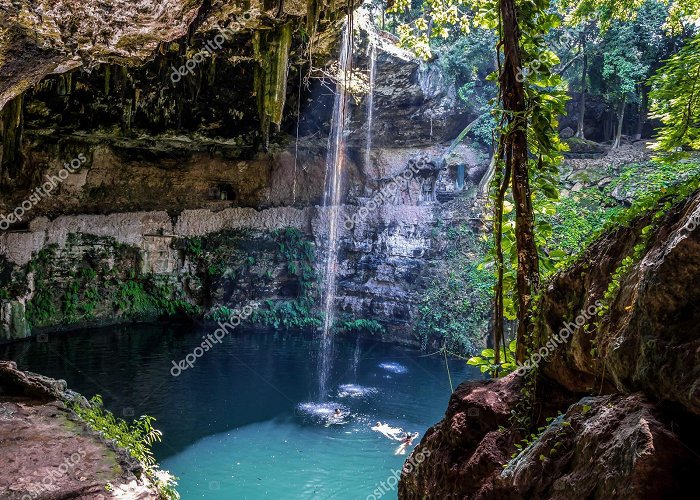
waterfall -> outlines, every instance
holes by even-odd
[[[340,221],[341,183],[342,173],[345,160],[345,132],[348,116],[349,99],[347,91],[352,68],[352,45],[353,31],[347,22],[343,30],[339,62],[339,73],[328,145],[328,154],[326,166],[327,185],[325,195],[325,212],[328,218],[328,252],[325,270],[324,309],[325,316],[320,351],[319,390],[321,399],[326,398],[327,386],[332,364],[334,308],[338,257],[338,229]]]
[[[359,365],[361,352],[360,340],[360,336],[358,334],[356,337],[356,343],[355,348],[353,354],[352,368],[355,379],[357,382],[357,370]]]
[[[374,91],[376,76],[376,63],[377,51],[376,44],[370,39],[370,52],[369,56],[370,60],[369,75],[369,91],[367,103],[367,126],[365,160],[364,166],[367,170],[370,165],[370,156],[372,145],[373,113],[374,115]]]

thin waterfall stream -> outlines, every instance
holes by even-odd
[[[324,305],[324,322],[320,348],[319,393],[321,400],[327,396],[327,386],[332,364],[334,309],[338,255],[338,231],[340,214],[342,174],[345,160],[346,146],[345,134],[349,111],[349,100],[348,91],[352,68],[353,29],[350,21],[344,26],[339,57],[339,75],[333,110],[326,167],[327,173],[327,183],[325,197],[325,206],[328,219],[328,252],[325,270]]]
[[[367,131],[365,145],[365,168],[369,168],[371,160],[370,156],[372,148],[373,117],[374,113],[374,92],[376,76],[376,68],[377,48],[375,43],[370,39],[369,54],[369,84],[367,104]]]

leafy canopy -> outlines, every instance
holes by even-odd
[[[652,101],[651,108],[652,117],[660,119],[663,125],[658,134],[655,149],[663,151],[674,151],[680,149],[700,150],[700,33],[694,37],[676,54],[670,58],[655,76],[651,79],[652,89],[650,96]]]

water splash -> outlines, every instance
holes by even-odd
[[[369,90],[367,102],[367,131],[365,145],[365,160],[364,165],[367,170],[369,168],[371,160],[370,156],[372,147],[373,118],[374,112],[374,92],[376,77],[376,70],[377,48],[375,43],[370,39],[369,55],[370,63],[369,74]]]
[[[352,68],[353,29],[346,24],[343,30],[339,62],[340,71],[339,78],[345,80],[338,82],[334,103],[326,167],[327,177],[327,184],[324,203],[328,219],[328,253],[325,271],[324,310],[325,314],[320,352],[319,389],[321,399],[327,397],[327,385],[330,374],[333,346],[333,334],[331,329],[334,321],[334,306],[336,290],[336,281],[338,258],[338,231],[340,220],[341,185],[342,175],[345,160],[346,140],[345,133],[349,112],[348,90]]]
[[[374,387],[367,387],[355,384],[344,384],[339,386],[338,391],[338,398],[362,398],[370,395],[374,395],[378,393],[378,389]]]
[[[383,369],[392,373],[397,374],[404,374],[408,372],[408,370],[405,366],[395,362],[386,362],[378,364],[378,366]]]
[[[317,423],[325,424],[326,426],[333,425],[342,425],[348,423],[348,418],[352,416],[348,407],[338,403],[320,403],[309,402],[305,403],[301,403],[297,405],[297,414],[306,420]],[[336,410],[340,410],[340,414],[336,414]]]

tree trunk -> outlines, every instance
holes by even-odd
[[[585,139],[584,125],[585,121],[586,92],[587,63],[587,56],[584,51],[583,55],[583,67],[581,77],[581,88],[579,108],[577,131],[575,135],[578,138]],[[584,42],[582,40],[581,47],[581,51],[585,50]]]
[[[520,48],[520,36],[516,13],[515,0],[501,0],[500,6],[503,29],[502,34],[504,61],[500,77],[500,85],[503,104],[509,126],[505,142],[505,159],[512,172],[512,188],[516,211],[516,227],[515,227],[518,261],[517,279],[518,317],[517,346],[516,359],[520,362],[524,362],[529,350],[533,347],[531,338],[533,321],[531,307],[532,297],[539,285],[538,255],[534,237],[534,219],[529,182],[526,109],[524,82],[519,82],[517,76],[521,67]]]
[[[612,149],[618,149],[620,146],[624,117],[625,103],[625,99],[623,98],[618,106],[618,110],[617,114],[618,116],[618,120],[617,127],[613,144]]]
[[[610,140],[611,142],[614,138],[614,127],[613,123],[614,119],[613,112],[609,111],[605,113],[604,141]]]
[[[504,269],[504,260],[502,244],[502,235],[504,204],[505,197],[511,178],[511,171],[509,163],[505,163],[505,174],[501,170],[503,164],[502,159],[504,155],[505,139],[502,135],[499,140],[498,151],[494,153],[494,173],[498,188],[496,196],[494,214],[494,237],[496,253],[496,265],[497,281],[495,290],[493,335],[494,347],[494,364],[498,365],[500,362],[500,346],[502,343],[505,349],[504,332],[504,310],[503,291]],[[507,359],[505,355],[503,359]]]

